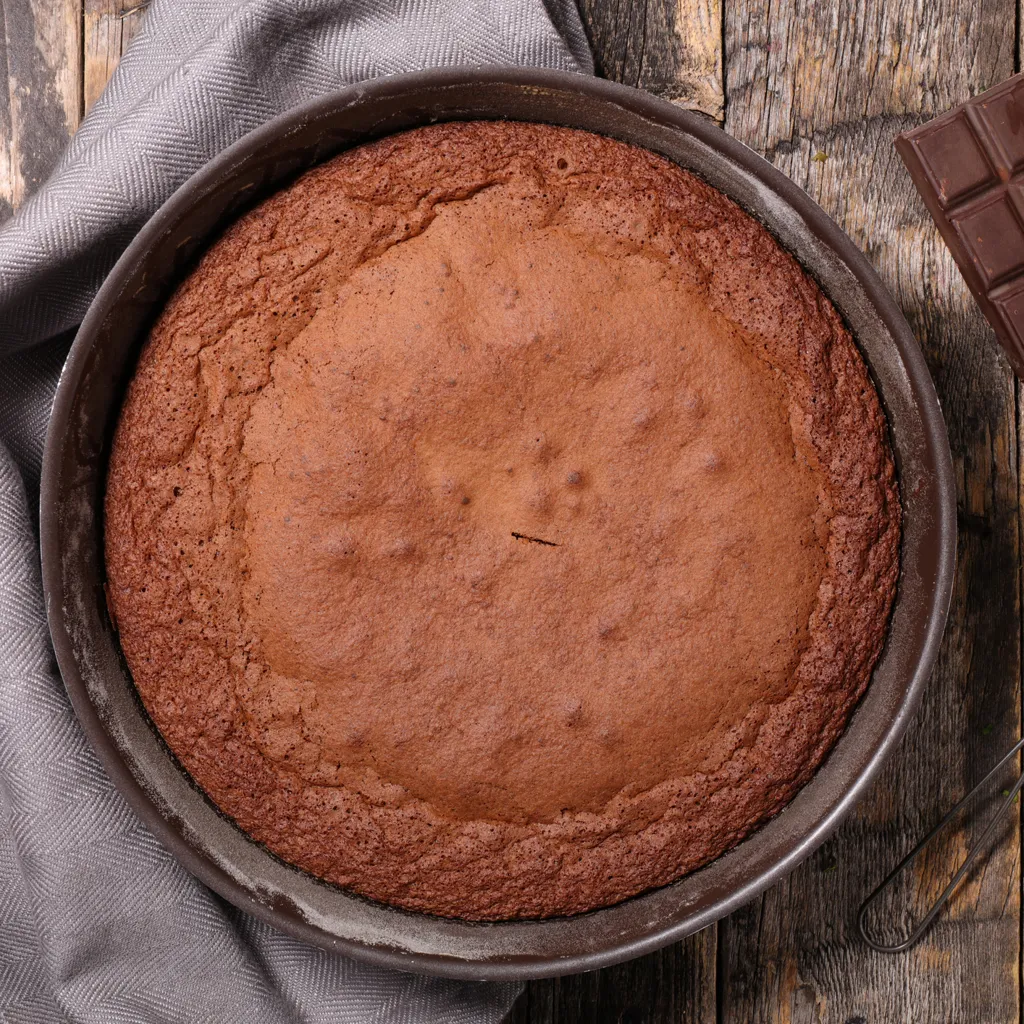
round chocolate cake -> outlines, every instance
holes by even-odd
[[[387,138],[324,163],[241,218],[205,255],[157,319],[128,392],[113,446],[106,500],[106,553],[112,610],[141,699],[180,763],[227,816],[284,860],[357,893],[413,910],[478,920],[584,912],[674,880],[724,852],[793,797],[837,739],[881,652],[898,572],[900,510],[885,420],[858,349],[822,292],[758,223],[702,181],[655,154],[585,132],[521,123],[448,123]]]

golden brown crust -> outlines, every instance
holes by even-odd
[[[678,877],[723,852],[792,798],[839,736],[880,652],[897,579],[900,512],[884,417],[862,360],[830,303],[765,230],[722,195],[658,156],[587,133],[514,122],[438,125],[382,140],[320,166],[240,220],[215,244],[168,304],[144,349],[115,438],[107,491],[106,551],[111,595],[127,660],[149,713],[182,763],[223,811],[280,856],[328,880],[409,909],[480,919],[560,915],[608,904]]]

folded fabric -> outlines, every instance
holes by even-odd
[[[72,329],[121,251],[158,204],[211,156],[264,121],[303,101],[361,79],[439,65],[526,64],[590,73],[593,65],[573,0],[156,0],[104,95],[87,117],[52,177],[0,231],[0,671],[0,1019],[30,1022],[218,1022],[490,1022],[504,1017],[519,987],[439,981],[376,968],[296,942],[226,904],[176,864],[116,793],[78,727],[55,666],[45,623],[36,541],[29,501],[37,486],[42,437],[59,369]]]

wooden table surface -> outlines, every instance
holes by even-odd
[[[1018,0],[580,0],[599,73],[702,111],[805,187],[865,251],[902,306],[927,356],[948,422],[956,477],[960,528],[957,577],[945,643],[921,711],[882,776],[838,834],[787,879],[718,925],[649,957],[592,974],[530,984],[511,1015],[513,1023],[740,1024],[1006,1024],[1021,1021],[1021,889],[1019,812],[1000,829],[989,858],[971,874],[925,941],[904,956],[875,955],[855,936],[855,908],[887,869],[1021,734],[1020,391],[891,146],[894,135],[1009,76],[1021,66]],[[141,16],[120,14],[134,0],[0,0],[0,68],[10,87],[0,100],[0,221],[40,183],[113,69]],[[909,926],[913,909],[936,895],[1010,775],[917,869],[884,916],[894,930]]]

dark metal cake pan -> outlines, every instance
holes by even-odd
[[[42,561],[49,623],[58,662],[78,717],[111,777],[150,828],[189,870],[226,899],[298,938],[375,963],[433,974],[470,979],[525,979],[593,969],[654,950],[707,926],[782,878],[823,841],[855,803],[901,736],[919,701],[939,649],[951,590],[955,555],[955,495],[947,434],[929,372],[901,311],[857,247],[802,190],[760,157],[699,116],[635,90],[588,77],[530,70],[433,70],[360,84],[296,109],[243,138],[196,173],[153,215],[111,272],[84,320],[60,380],[46,443],[41,500]],[[850,328],[876,382],[890,427],[905,515],[899,587],[886,646],[866,694],[829,758],[785,810],[727,854],[677,882],[614,906],[568,918],[482,924],[409,913],[348,894],[280,861],[221,815],[179,767],[150,722],[137,696],[105,604],[101,508],[108,451],[122,396],[150,322],[197,253],[239,212],[317,162],[373,138],[439,120],[505,119],[545,122],[594,131],[654,150],[700,175],[759,219],[819,282]]]

